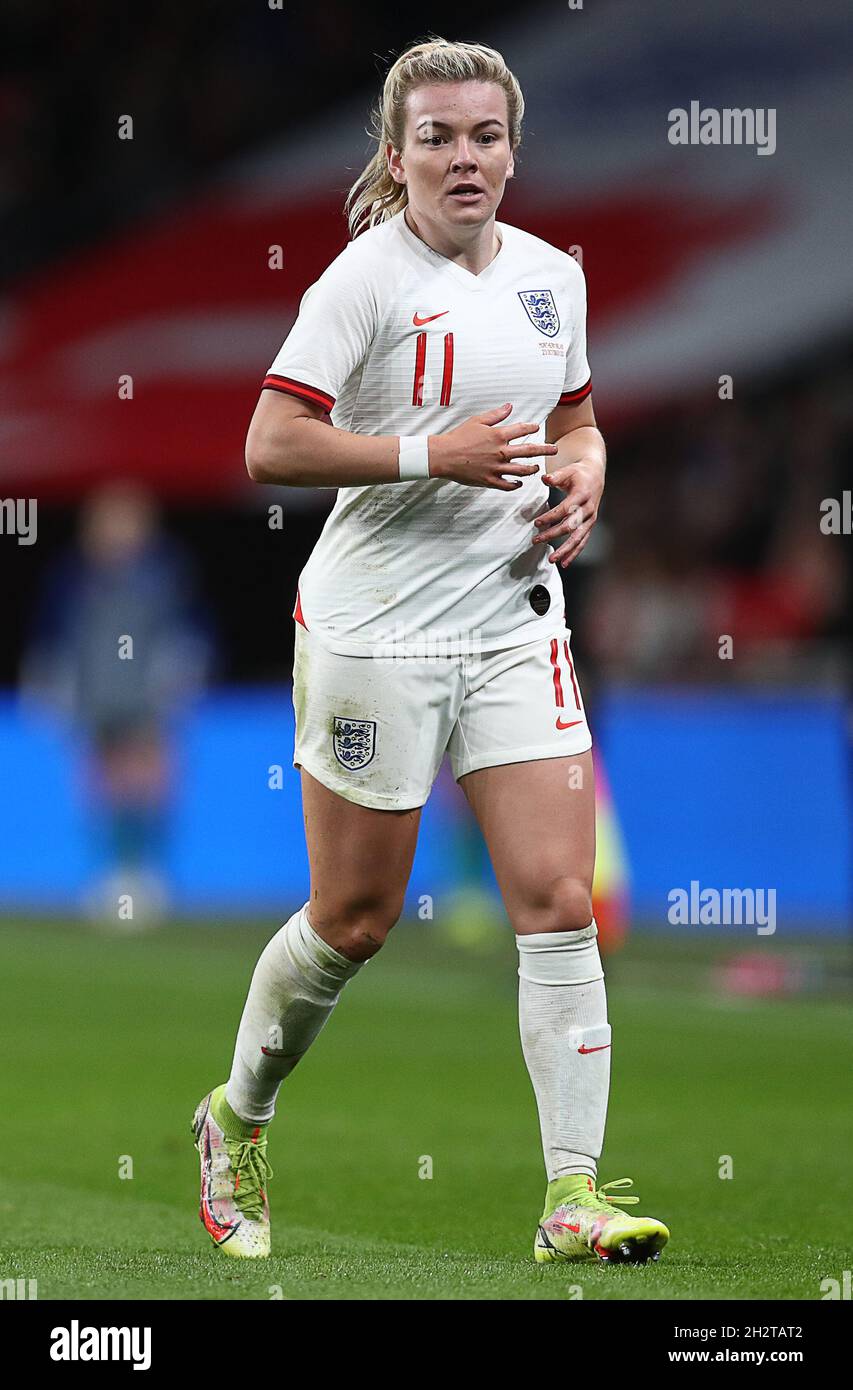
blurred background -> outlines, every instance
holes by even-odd
[[[260,918],[272,929],[306,898],[307,876],[289,694],[296,581],[334,498],[329,491],[258,488],[245,475],[242,446],[261,380],[293,320],[303,292],[347,242],[342,200],[369,157],[368,113],[392,57],[428,31],[398,4],[250,5],[208,0],[203,15],[157,0],[118,17],[106,0],[72,0],[59,11],[3,0],[0,95],[0,584],[7,598],[0,662],[0,912],[24,922],[88,919],[124,931],[186,919],[208,924]],[[668,922],[670,891],[690,886],[776,890],[776,935],[729,925],[711,959],[717,988],[760,993],[840,989],[848,971],[850,894],[850,608],[853,427],[853,275],[850,254],[853,53],[846,5],[724,1],[696,9],[661,0],[517,6],[433,4],[428,30],[498,46],[521,82],[527,105],[523,146],[498,216],[581,256],[588,283],[590,356],[597,416],[609,445],[609,482],[595,538],[564,577],[569,622],[595,740],[600,796],[596,913],[611,957],[667,934],[702,953],[713,932]],[[411,915],[466,949],[488,952],[503,915],[480,838],[445,766],[427,809],[408,901]],[[669,144],[668,111],[691,105],[776,109],[776,149]]]
[[[603,1181],[626,1172],[673,1233],[672,1249],[655,1269],[586,1270],[584,1298],[819,1298],[849,1278],[850,1028],[850,591],[853,518],[852,13],[846,0],[601,1],[406,5],[215,0],[199,5],[0,2],[0,787],[0,1110],[6,1121],[0,1164],[7,1216],[0,1279],[37,1281],[39,1298],[269,1299],[271,1277],[286,1298],[566,1298],[565,1280],[527,1259],[543,1178],[534,1099],[518,1044],[515,946],[476,827],[445,765],[426,809],[404,919],[284,1089],[273,1132],[275,1256],[261,1273],[218,1266],[196,1217],[198,1169],[187,1126],[197,1099],[226,1075],[251,969],[264,943],[306,897],[308,882],[290,699],[294,590],[335,494],[259,487],[245,475],[243,445],[262,379],[292,323],[303,292],[347,243],[343,199],[369,158],[368,115],[393,57],[429,33],[496,45],[521,82],[527,105],[522,147],[499,216],[580,257],[587,277],[595,411],[609,445],[608,487],[593,541],[565,574],[567,613],[593,735],[599,796],[595,901],[615,1044]],[[776,111],[775,146],[670,144],[669,112],[705,107]],[[775,895],[773,924],[670,921],[673,891]],[[807,1223],[787,1198],[810,1176]],[[423,1155],[435,1160],[434,1181],[418,1180]]]

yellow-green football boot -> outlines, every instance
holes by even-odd
[[[544,1210],[534,1242],[534,1258],[539,1263],[596,1259],[611,1263],[644,1263],[649,1260],[657,1260],[669,1237],[668,1228],[655,1218],[629,1216],[613,1204],[636,1204],[640,1199],[635,1196],[609,1195],[609,1189],[633,1186],[633,1179],[623,1178],[606,1183],[597,1189],[591,1177],[579,1174],[571,1174],[549,1183]]]
[[[226,1254],[240,1258],[265,1258],[270,1253],[270,1219],[267,1185],[272,1173],[267,1157],[266,1126],[248,1124],[235,1115],[225,1099],[225,1085],[220,1085],[202,1099],[194,1114],[191,1127],[200,1158],[201,1180],[199,1216],[214,1244]]]

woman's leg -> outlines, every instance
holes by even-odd
[[[307,910],[312,929],[330,945],[353,962],[364,962],[377,951],[400,916],[414,856],[422,808],[402,810],[377,810],[350,802],[325,787],[303,768],[301,772],[304,824],[310,867],[310,895]]]
[[[548,1182],[575,1173],[595,1179],[603,1141],[609,1086],[610,1037],[603,976],[591,903],[595,849],[593,764],[591,751],[582,754],[485,768],[463,776],[459,781],[481,826],[519,949],[519,1012],[522,1047],[537,1099]]]
[[[463,776],[459,782],[480,824],[510,921],[517,935],[579,929],[590,924],[592,884],[595,856],[595,794],[592,752],[485,768]]]
[[[310,898],[267,944],[255,968],[240,1025],[225,1098],[234,1114],[247,1124],[267,1124],[273,1115],[278,1088],[326,1023],[347,980],[379,949],[401,913],[415,849],[421,810],[381,811],[351,803],[301,769],[305,829],[310,865]]]

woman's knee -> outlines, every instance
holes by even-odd
[[[591,884],[584,878],[568,875],[560,875],[552,880],[531,884],[523,902],[513,914],[513,925],[516,932],[522,934],[579,930],[589,925],[592,919],[592,907]]]
[[[309,907],[309,918],[312,926],[327,942],[351,960],[360,961],[368,959],[382,947],[390,931],[402,915],[404,894],[386,889],[371,891],[313,895]]]

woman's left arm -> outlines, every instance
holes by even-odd
[[[563,491],[565,496],[558,504],[535,519],[536,535],[533,545],[568,538],[548,556],[550,563],[558,563],[564,568],[581,552],[596,521],[605,480],[606,454],[604,439],[595,422],[591,396],[576,404],[555,407],[546,424],[546,441],[559,444],[551,470],[542,477],[546,483]]]

